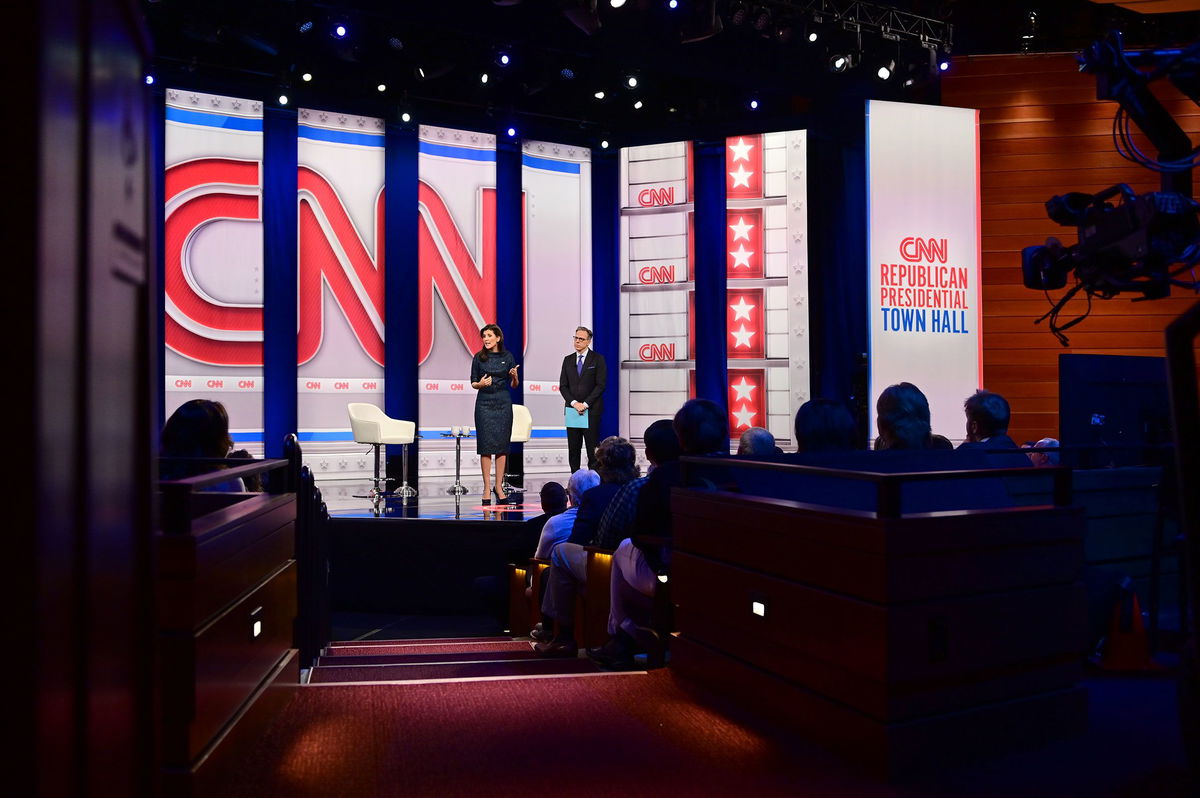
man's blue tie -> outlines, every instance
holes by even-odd
[[[579,354],[577,364],[577,374],[581,376],[583,368],[583,360],[584,358],[583,354]]]

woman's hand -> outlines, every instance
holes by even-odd
[[[492,379],[490,375],[485,374],[480,380],[478,384],[481,388],[490,386],[492,383]]]
[[[519,366],[519,364],[513,366],[508,372],[510,379],[510,387],[514,388],[518,387],[519,383],[517,374]]]

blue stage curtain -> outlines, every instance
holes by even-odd
[[[810,326],[812,330],[812,396],[843,401],[854,412],[865,435],[867,403],[874,400],[867,395],[867,244],[868,224],[866,204],[865,109],[859,100],[839,111],[825,115],[822,124],[809,132],[809,205],[808,212],[810,276]]]
[[[417,355],[419,328],[415,299],[418,280],[418,136],[414,128],[389,125],[385,132],[384,281],[385,307],[384,378],[384,411],[389,417],[420,423]],[[389,446],[386,458],[388,476],[399,480],[402,470],[402,451],[400,446]],[[410,445],[408,476],[410,486],[417,483],[418,445]]]
[[[263,322],[264,326],[264,438],[265,456],[269,458],[283,457],[285,436],[297,432],[297,356],[298,182],[297,115],[291,110],[268,108],[264,112],[263,202],[264,292]]]
[[[695,298],[696,392],[698,397],[712,400],[728,413],[726,303],[727,285],[725,248],[726,240],[725,220],[726,211],[725,139],[713,140],[694,143],[694,162]]]
[[[506,348],[512,352],[520,366],[518,373],[523,379],[528,369],[524,361],[525,340],[526,294],[523,248],[524,215],[522,183],[522,153],[519,141],[498,140],[496,156],[497,203],[497,288],[497,309],[495,322],[504,331]],[[523,462],[523,444],[512,444],[507,471],[524,473],[516,465]],[[514,404],[523,404],[523,388],[520,387],[511,393]]]
[[[603,398],[605,410],[600,423],[599,438],[618,434],[620,413],[624,410],[619,405],[622,354],[620,350],[620,302],[619,225],[620,194],[619,155],[614,151],[592,150],[592,280],[594,349],[605,357],[607,364],[607,383]]]

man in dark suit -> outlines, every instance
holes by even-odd
[[[1005,398],[998,394],[980,389],[964,401],[967,438],[958,448],[963,449],[995,450],[1000,449],[1015,449],[1019,448],[1013,439],[1007,435],[1011,415],[1009,405]]]
[[[602,395],[606,385],[607,371],[604,357],[591,349],[592,330],[581,326],[574,333],[574,352],[564,358],[559,384],[559,390],[567,408],[579,413],[587,411],[588,423],[586,428],[567,427],[568,456],[572,474],[580,468],[581,457],[579,449],[582,442],[586,446],[588,469],[593,468],[598,437],[599,422],[603,409]]]

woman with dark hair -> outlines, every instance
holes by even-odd
[[[498,503],[507,503],[507,497],[501,495],[513,424],[512,406],[509,388],[518,388],[517,365],[512,354],[503,347],[503,331],[496,324],[489,324],[480,329],[482,348],[472,359],[471,385],[477,392],[474,417],[483,481],[483,504],[490,504],[490,494],[494,492]],[[492,488],[491,477],[493,457],[495,461],[495,487]]]
[[[202,462],[187,462],[186,459],[217,459],[227,457],[233,445],[229,432],[228,412],[220,402],[203,399],[195,399],[184,403],[174,411],[163,428],[160,441],[160,456],[165,459],[160,468],[160,479],[168,480],[181,479],[225,467]],[[240,479],[208,488],[211,490],[245,490]]]

